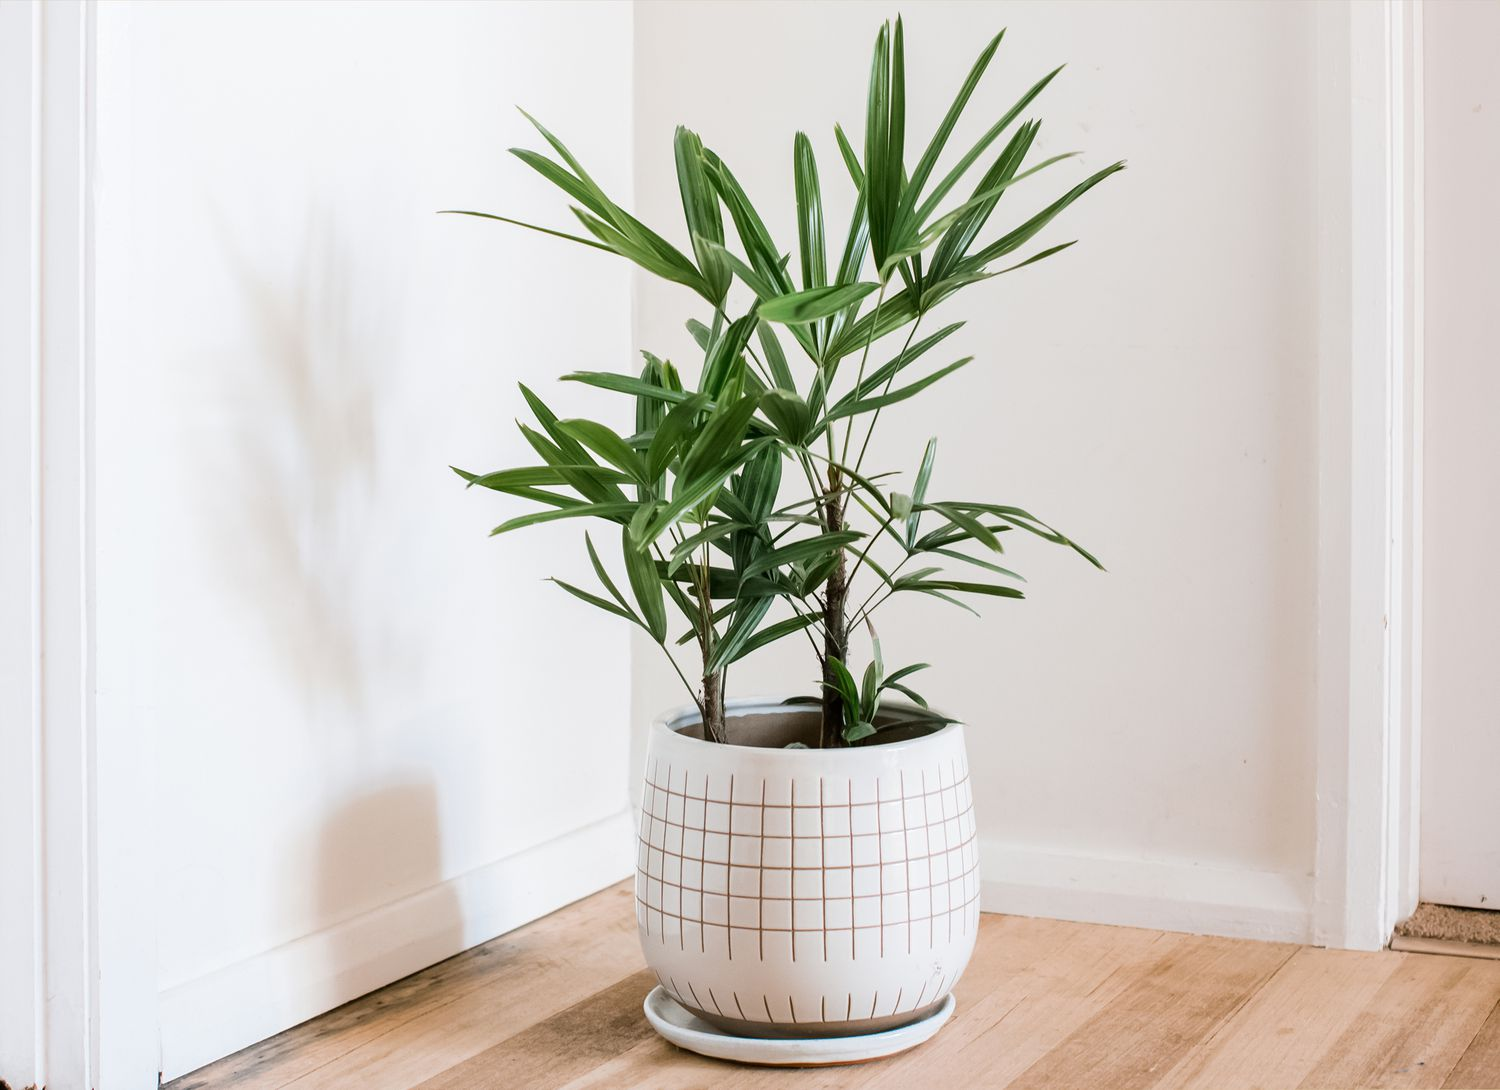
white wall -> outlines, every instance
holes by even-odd
[[[623,362],[629,341],[629,274],[618,262],[497,224],[432,214],[443,207],[479,207],[563,222],[557,197],[504,149],[536,140],[511,105],[521,102],[567,136],[607,182],[629,195],[631,9],[624,5],[193,3],[99,5],[96,405],[99,732],[125,732],[154,751],[156,901],[164,1067],[168,1078],[498,933],[628,873],[625,778],[629,678],[625,631],[541,581],[588,571],[576,529],[487,540],[486,531],[518,508],[492,493],[465,492],[447,465],[484,468],[530,461],[513,426],[523,379],[582,411],[610,411],[552,377],[578,366]]]
[[[1101,575],[1056,548],[1020,543],[1012,557],[1030,581],[1028,602],[990,606],[980,622],[939,603],[892,604],[879,620],[888,662],[930,661],[926,695],[970,723],[989,908],[1289,938],[1306,937],[1316,828],[1314,791],[1317,349],[1314,5],[1142,3],[918,3],[905,5],[911,133],[928,133],[981,45],[1001,25],[1011,28],[973,107],[969,132],[1061,61],[1069,66],[1032,109],[1044,119],[1039,154],[1082,148],[1084,156],[1000,202],[1017,221],[1077,177],[1122,157],[1131,168],[1087,196],[1037,242],[1083,241],[1063,257],[961,295],[944,319],[969,318],[951,356],[977,354],[978,362],[886,417],[867,467],[914,469],[928,435],[942,434],[935,492],[1018,503],[1053,521],[1098,553],[1110,570]],[[889,4],[647,3],[637,5],[636,70],[637,192],[647,223],[678,224],[669,136],[677,121],[698,129],[762,205],[784,250],[793,248],[791,134],[800,126],[814,137],[826,189],[844,186],[831,129],[837,120],[858,140],[870,45]],[[692,358],[681,321],[699,313],[687,292],[637,276],[636,342],[659,353]],[[817,671],[804,644],[790,642],[736,669],[735,693],[806,691]],[[686,698],[652,645],[636,640],[634,724]],[[773,57],[774,78],[751,75]]]
[[[1500,705],[1500,625],[1500,587],[1490,554],[1500,528],[1500,440],[1492,419],[1500,388],[1496,345],[1500,335],[1500,272],[1493,257],[1500,242],[1500,211],[1495,207],[1493,179],[1500,170],[1500,70],[1496,64],[1500,27],[1500,5],[1429,0],[1424,6],[1426,245],[1424,632],[1422,695],[1421,893],[1424,900],[1491,908],[1500,902],[1500,796],[1493,779],[1500,753],[1496,708]]]

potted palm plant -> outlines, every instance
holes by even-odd
[[[913,686],[920,662],[888,669],[874,625],[875,612],[897,594],[922,594],[965,609],[980,598],[1020,599],[1019,576],[1000,562],[1007,539],[1018,534],[1090,554],[1030,512],[1001,502],[933,497],[936,439],[913,453],[910,478],[865,466],[881,415],[971,362],[945,360],[941,347],[964,323],[931,317],[950,297],[1065,250],[1072,242],[1021,253],[1062,211],[1124,164],[1096,171],[1006,230],[989,226],[1008,189],[1069,157],[1031,158],[1040,123],[1022,116],[1058,71],[1044,75],[942,171],[949,140],[1005,33],[987,43],[917,158],[907,159],[903,29],[900,19],[877,33],[861,153],[836,125],[836,144],[855,204],[843,238],[834,242],[824,219],[820,171],[808,136],[794,135],[795,261],[782,249],[724,158],[682,127],[673,146],[688,245],[676,246],[612,201],[560,139],[532,120],[551,152],[512,151],[566,194],[583,235],[472,211],[624,257],[697,297],[699,312],[686,323],[702,357],[685,370],[646,351],[639,372],[576,371],[563,379],[617,392],[633,404],[629,428],[560,415],[530,389],[520,389],[534,422],[520,424],[536,464],[484,473],[456,470],[468,482],[540,505],[495,527],[495,535],[564,518],[602,521],[605,535],[582,541],[597,587],[555,580],[570,595],[645,630],[680,675],[693,703],[656,721],[651,732],[639,829],[637,915],[645,956],[662,983],[655,995],[736,1039],[827,1041],[870,1037],[940,1020],[974,946],[978,910],[977,852],[962,725],[930,707]],[[822,690],[755,701],[726,700],[726,677],[739,659],[778,639],[807,640]],[[855,638],[870,637],[862,669],[853,660]]]

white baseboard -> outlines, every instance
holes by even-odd
[[[1311,879],[1305,876],[1240,868],[1037,852],[983,839],[981,843],[981,906],[983,911],[1221,936],[1304,943],[1311,941]]]
[[[160,998],[162,1069],[166,1080],[186,1073],[368,992],[513,929],[628,876],[634,867],[632,816],[626,809],[605,819],[371,911],[165,991]]]

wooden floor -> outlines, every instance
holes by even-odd
[[[861,1066],[793,1071],[740,1067],[681,1052],[653,1035],[640,1010],[654,980],[644,969],[635,934],[631,890],[622,884],[169,1084],[171,1090],[356,1087],[360,1090],[574,1088],[910,1087],[1063,1088],[1435,1087],[1500,1088],[1500,962],[1419,954],[1348,952],[986,914],[976,953],[958,988],[958,1013],[934,1040],[900,1057]]]

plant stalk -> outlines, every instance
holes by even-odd
[[[841,548],[837,553],[834,567],[826,582],[824,604],[824,650],[822,658],[822,718],[820,748],[834,748],[843,745],[843,705],[835,684],[836,679],[830,659],[847,663],[847,635],[845,612],[848,584],[845,554]],[[841,490],[841,473],[837,467],[829,466],[829,497],[824,508],[827,533],[837,533],[844,527]]]
[[[725,717],[724,698],[721,673],[714,673],[703,676],[703,704],[702,704],[705,739],[717,743],[727,742]]]

